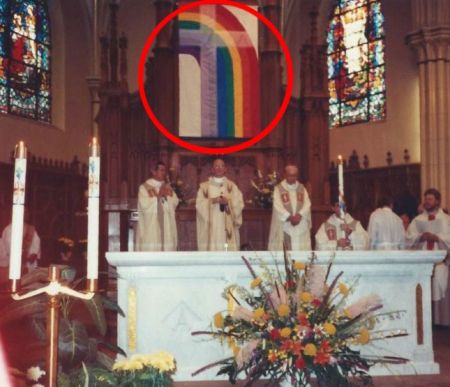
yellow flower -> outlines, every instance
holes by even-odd
[[[285,304],[280,304],[277,310],[278,314],[280,317],[284,317],[290,314],[290,310],[289,306]]]
[[[336,328],[333,324],[329,323],[325,323],[323,326],[324,329],[326,333],[330,335],[334,335],[336,332]]]
[[[308,343],[304,348],[304,355],[311,356],[315,356],[317,352],[317,349],[315,345],[311,343]]]
[[[353,317],[348,308],[346,308],[343,310],[345,317],[346,317],[350,319]]]
[[[241,350],[239,346],[234,346],[232,349],[234,356],[237,357],[240,351]]]
[[[363,327],[364,328],[361,328],[359,335],[357,338],[358,343],[363,344],[367,344],[370,340],[370,336],[369,332],[367,328]]]
[[[280,336],[284,338],[286,338],[290,336],[292,332],[292,330],[290,328],[286,327],[280,330]]]
[[[262,283],[262,279],[259,277],[256,278],[252,280],[250,285],[251,289],[255,289],[257,287]]]
[[[216,327],[217,328],[223,328],[224,324],[224,319],[221,313],[219,312],[214,315],[214,324]]]
[[[311,302],[313,298],[314,297],[310,294],[312,293],[306,292],[302,292],[300,296],[301,301],[307,303]]]
[[[338,285],[340,293],[344,296],[347,296],[349,293],[349,289],[346,284],[342,283],[338,283],[340,284]]]
[[[265,312],[264,308],[257,308],[255,311],[254,309],[253,316],[255,319],[259,319],[263,317],[265,313]]]
[[[142,362],[138,360],[132,359],[126,359],[121,361],[117,361],[113,366],[113,370],[126,371],[130,371],[142,369],[144,366]]]
[[[294,264],[294,269],[299,270],[304,270],[306,266],[305,263],[297,261],[295,261]]]

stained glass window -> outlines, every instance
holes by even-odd
[[[50,54],[51,50],[50,39],[50,28],[47,8],[45,0],[0,0],[0,112],[12,114],[45,122],[51,122],[51,89]]]
[[[386,114],[384,44],[384,18],[381,11],[381,0],[338,0],[333,14],[329,24],[327,39],[329,100],[329,127],[337,127],[361,122],[376,121],[384,119]]]

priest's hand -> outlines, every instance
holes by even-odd
[[[159,192],[159,196],[165,198],[166,198],[173,195],[173,193],[172,189],[169,184],[166,184],[162,185]]]
[[[212,201],[213,203],[218,204],[227,205],[228,203],[228,199],[226,197],[220,196],[219,197],[213,198]]]
[[[351,234],[353,230],[352,229],[349,225],[345,224],[343,226],[344,233],[345,231],[346,238],[348,238]]]
[[[343,248],[345,248],[350,246],[350,240],[347,238],[342,238],[337,241],[337,246]]]
[[[436,235],[429,232],[426,232],[422,234],[420,240],[422,241],[435,242],[439,242],[439,237]]]

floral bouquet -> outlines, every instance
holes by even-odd
[[[273,199],[273,192],[275,187],[278,183],[278,176],[275,171],[271,174],[264,176],[263,175],[260,170],[257,170],[257,177],[251,181],[251,184],[256,191],[253,200],[256,205],[263,208],[268,208],[272,207]]]
[[[378,363],[398,364],[408,362],[404,358],[362,355],[358,348],[379,339],[406,335],[405,330],[391,331],[374,330],[377,312],[382,306],[378,296],[371,295],[347,306],[347,297],[353,289],[341,281],[342,271],[328,285],[327,281],[331,266],[326,270],[315,263],[315,255],[306,263],[288,259],[285,251],[283,274],[279,269],[274,272],[263,266],[264,274],[259,277],[247,259],[242,257],[253,278],[249,289],[235,285],[227,288],[225,292],[228,302],[228,312],[218,312],[214,317],[214,328],[210,331],[192,332],[193,336],[207,334],[227,344],[233,352],[233,356],[206,366],[194,373],[195,375],[214,366],[221,366],[218,375],[226,374],[233,385],[242,373],[245,377],[245,386],[250,386],[259,379],[269,379],[269,385],[276,385],[285,380],[296,386],[309,386],[311,377],[315,375],[319,386],[350,386],[349,377],[365,384],[371,383],[369,368]]]
[[[167,176],[167,181],[170,185],[173,191],[177,196],[179,199],[179,205],[185,205],[187,204],[186,195],[186,191],[189,190],[189,185],[187,184],[177,176],[176,170],[173,167],[169,169],[169,172]]]
[[[171,387],[173,384],[171,375],[175,372],[176,367],[174,358],[170,353],[164,352],[159,352],[152,354],[135,354],[129,358],[117,361],[112,365],[112,369],[88,366],[83,363],[83,368],[71,374],[64,380],[59,379],[59,387],[99,386],[130,387]]]
[[[73,240],[69,238],[63,236],[58,239],[58,243],[60,251],[60,252],[65,253],[66,253],[73,250],[75,244]]]

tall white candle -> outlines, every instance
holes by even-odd
[[[10,255],[9,278],[12,280],[19,280],[21,275],[22,253],[23,231],[25,196],[26,178],[26,168],[27,164],[26,155],[27,151],[24,142],[20,141],[15,150],[15,162],[13,182],[13,194],[12,217],[11,232]]]
[[[345,206],[344,185],[343,162],[342,157],[340,154],[338,157],[338,198],[339,202],[340,214],[341,219],[344,219],[345,214],[344,210]]]
[[[90,149],[88,181],[88,226],[87,249],[87,279],[98,279],[99,253],[99,230],[100,196],[100,149],[96,137],[94,137],[90,145]]]

